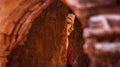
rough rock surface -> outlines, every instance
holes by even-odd
[[[25,44],[25,45],[20,47],[16,47],[12,52],[11,57],[10,55],[9,60],[8,67],[65,67],[66,65],[66,35],[66,24],[64,23],[65,19],[66,14],[67,16],[68,8],[65,6],[60,2],[56,0],[54,3],[55,4],[50,5],[34,22],[29,34],[28,35],[28,39]]]
[[[84,53],[83,49],[84,39],[83,41],[82,31],[83,33],[82,27],[78,20],[76,19],[74,26],[74,30],[71,34],[69,38],[70,38],[70,44],[72,48],[72,59],[74,67],[89,67],[89,61],[88,56]]]

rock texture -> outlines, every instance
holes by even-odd
[[[30,31],[30,32],[27,37],[28,40],[26,41],[25,45],[20,47],[16,47],[12,52],[13,53],[9,56],[9,60],[8,67],[66,67],[66,40],[67,34],[66,30],[65,17],[66,16],[68,12],[68,8],[61,3],[61,2],[56,0],[56,1],[45,10],[44,9],[43,13],[36,18]]]
[[[18,1],[14,0],[1,0],[0,3],[0,67],[6,67],[6,63],[8,62],[7,57],[11,52],[12,49],[16,46],[24,41],[25,41],[26,37],[26,36],[29,32],[30,27],[31,29],[32,23],[39,14],[45,9],[46,9],[46,7],[52,3],[52,0],[48,0],[44,1],[40,0],[16,0]]]
[[[74,26],[74,30],[71,34],[69,38],[70,39],[70,43],[72,51],[72,59],[74,67],[89,67],[89,61],[88,56],[84,53],[83,49],[84,39],[83,41],[83,36],[82,31],[83,33],[82,27],[80,22],[76,19]]]

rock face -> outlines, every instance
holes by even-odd
[[[89,61],[88,56],[84,53],[83,48],[83,46],[84,42],[82,33],[83,31],[81,25],[77,19],[76,20],[74,26],[74,30],[71,34],[69,38],[70,40],[70,44],[72,48],[71,47],[72,51],[72,59],[74,67],[89,67]]]
[[[8,1],[10,0],[1,0],[0,3],[0,67],[6,67],[6,63],[8,62],[7,57],[9,55],[10,55],[12,49],[16,46],[21,43],[21,45],[24,40],[25,42],[26,36],[29,32],[30,27],[31,29],[32,23],[37,16],[45,9],[47,9],[45,8],[49,6],[52,1],[53,0],[47,0],[43,2],[44,1],[38,0],[24,0],[26,1],[22,0],[17,0],[19,1],[14,0]]]
[[[11,51],[13,48],[21,43],[22,45],[23,41],[27,40],[26,39],[26,36],[29,32],[30,27],[31,29],[32,23],[39,14],[50,5],[53,1],[51,0],[42,1],[40,0],[17,0],[19,1],[14,0],[8,1],[10,0],[1,0],[0,3],[0,67],[6,67],[6,63],[8,62],[7,56],[9,56],[11,52]]]
[[[8,67],[66,67],[66,37],[67,35],[66,30],[65,17],[66,16],[68,12],[68,8],[61,3],[61,2],[56,0],[52,5],[51,5],[38,17],[36,19],[33,23],[33,25],[30,31],[30,32],[27,37],[27,40],[24,46],[18,47],[17,47],[13,50],[11,55],[9,56],[9,60]]]

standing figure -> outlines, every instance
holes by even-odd
[[[67,50],[67,61],[66,66],[69,67],[73,67],[72,58],[72,52],[71,45],[69,41],[69,37],[71,33],[74,29],[75,15],[71,12],[67,15],[66,19],[66,23],[67,27],[66,25],[67,29],[67,40],[66,44]]]

